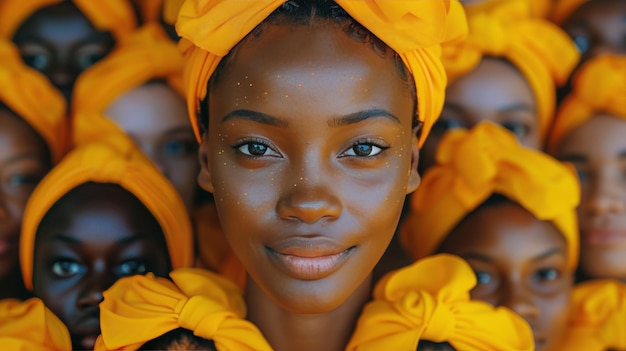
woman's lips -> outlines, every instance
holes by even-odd
[[[588,244],[593,245],[611,245],[626,241],[626,230],[618,229],[592,229],[585,232],[585,239]]]
[[[324,278],[330,275],[339,269],[346,261],[355,248],[353,245],[347,249],[341,248],[331,241],[324,238],[292,238],[271,247],[266,246],[266,250],[274,263],[284,272],[293,278],[301,280],[316,280]]]

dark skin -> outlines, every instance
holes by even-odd
[[[73,349],[92,349],[99,332],[99,306],[103,292],[119,279],[126,276],[151,272],[158,276],[165,277],[171,269],[166,245],[161,227],[156,220],[137,198],[117,185],[88,183],[74,189],[54,205],[43,219],[38,230],[35,245],[35,260],[33,268],[34,293],[43,300],[46,305],[68,328],[72,341]]]
[[[187,113],[187,109],[184,101],[180,95],[164,82],[152,82],[138,87],[120,96],[109,105],[105,112],[106,116],[117,123],[135,142],[138,146],[154,163],[163,174],[170,180],[189,209],[193,208],[194,196],[197,190],[197,176],[199,168],[197,158],[197,143]]]
[[[477,124],[485,120],[498,124],[512,131],[523,145],[536,149],[541,149],[539,125],[537,114],[537,108],[533,91],[525,77],[512,64],[499,59],[485,57],[475,69],[452,82],[446,89],[446,98],[442,114],[433,127],[422,149],[422,155],[420,165],[421,174],[431,166],[435,164],[435,154],[440,141],[448,130],[459,128],[470,129]]]
[[[245,293],[249,319],[259,327],[275,350],[344,350],[362,308],[370,296],[372,271],[393,236],[406,194],[415,190],[420,180],[416,170],[418,152],[416,130],[413,126],[415,108],[412,87],[398,75],[392,51],[381,55],[366,44],[353,40],[334,24],[319,20],[308,26],[268,25],[261,35],[239,44],[219,80],[209,91],[209,127],[200,149],[201,169],[199,184],[214,195],[219,218],[228,241],[250,275]]]
[[[577,46],[582,54],[581,63],[591,58],[605,53],[622,54],[626,54],[626,0],[592,0],[585,3],[578,8],[563,25],[564,30],[574,39]]]
[[[528,322],[534,333],[536,351],[558,351],[566,328],[574,274],[573,269],[568,266],[567,249],[565,239],[555,226],[548,222],[542,221],[515,203],[508,201],[499,204],[480,208],[466,217],[446,238],[440,247],[439,252],[458,255],[468,262],[477,275],[478,284],[470,293],[472,299],[484,301],[496,306],[505,306],[516,312]]]
[[[41,137],[23,120],[5,107],[0,104],[0,267],[0,299],[9,298],[23,299],[29,296],[23,284],[19,266],[18,251],[18,245],[22,218],[27,201],[37,184],[51,168],[50,154],[48,148]]]
[[[13,40],[19,48],[25,63],[47,76],[52,83],[64,96],[69,103],[74,83],[80,73],[104,57],[114,46],[114,40],[110,33],[98,31],[84,14],[71,2],[63,2],[40,9],[24,21],[16,31]]]
[[[602,278],[617,279],[626,283],[626,121],[622,118],[602,113],[598,113],[587,121],[576,128],[558,145],[555,154],[556,158],[573,163],[578,172],[581,186],[581,203],[578,209],[581,238],[581,261],[579,267],[582,280]]]

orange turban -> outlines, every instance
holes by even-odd
[[[553,7],[552,16],[552,21],[560,25],[564,24],[575,11],[581,6],[591,0],[556,0]]]
[[[552,6],[552,0],[524,0],[530,10],[530,14],[534,17],[541,18],[546,18],[550,14]],[[484,11],[489,12],[491,8],[496,7],[500,5],[504,2],[507,2],[511,0],[485,0],[480,2],[471,4],[464,5],[467,15],[471,16],[476,13]]]
[[[364,1],[334,0],[356,20],[398,53],[412,74],[416,86],[419,120],[424,122],[423,130],[420,138],[421,145],[441,112],[447,80],[440,59],[440,43],[462,38],[467,30],[464,13],[461,4],[455,0],[404,0],[400,1],[376,0]],[[189,114],[199,142],[201,137],[196,114],[199,109],[199,102],[207,95],[207,83],[221,59],[249,33],[275,10],[286,0],[187,0],[181,8],[176,26],[182,38],[181,47],[185,53],[186,64],[184,72],[187,95]]]
[[[452,130],[444,136],[436,154],[437,164],[424,174],[421,185],[411,198],[411,209],[399,232],[401,243],[415,260],[434,253],[445,238],[464,217],[478,207],[494,193],[500,194],[517,203],[539,219],[550,221],[560,230],[567,241],[569,264],[573,270],[577,265],[579,244],[576,208],[580,200],[580,188],[574,171],[544,153],[521,146],[510,131],[489,122],[482,122],[470,130]]]
[[[626,284],[616,281],[598,280],[583,283],[577,286],[573,293],[573,305],[565,344],[561,349],[571,351],[600,351],[613,350],[622,351],[626,350]]]
[[[26,287],[32,290],[33,261],[35,238],[40,222],[51,207],[63,196],[76,187],[89,182],[117,184],[137,197],[153,215],[163,230],[173,270],[193,265],[193,240],[191,224],[184,204],[175,190],[167,180],[124,134],[111,135],[108,139],[98,143],[87,144],[72,151],[44,178],[34,191],[27,204],[24,215],[20,240],[20,258],[23,278]]]
[[[102,335],[96,343],[95,350],[136,350],[144,344],[170,331],[180,328],[191,330],[196,336],[214,341],[216,348],[221,351],[271,351],[272,349],[256,326],[244,319],[246,310],[241,293],[237,286],[227,279],[211,272],[198,269],[181,269],[170,273],[171,280],[163,278],[158,278],[151,274],[144,276],[139,275],[120,279],[108,290],[104,292],[104,300],[100,305],[100,314]]]
[[[380,350],[415,351],[420,339],[435,342],[448,342],[457,350],[511,350],[534,350],[534,341],[531,329],[525,321],[511,310],[503,307],[494,307],[484,302],[470,300],[470,291],[477,283],[476,277],[470,266],[460,257],[444,254],[426,258],[385,276],[377,284],[374,290],[374,300],[365,306],[354,333],[346,351],[369,351]]]
[[[4,104],[25,121],[44,139],[50,150],[54,162],[59,161],[67,149],[67,121],[65,117],[66,107],[64,98],[51,84],[47,78],[24,64],[16,47],[8,41],[0,40],[0,81],[2,85],[0,92],[0,103]]]
[[[597,113],[602,112],[626,119],[626,56],[608,55],[603,55],[586,62],[575,74],[572,82],[573,90],[560,105],[550,136],[548,146],[549,152],[554,152],[560,143],[569,133],[592,117]]]
[[[76,7],[84,13],[87,18],[91,21],[95,28],[101,31],[110,31],[116,40],[118,40],[130,33],[136,28],[137,24],[136,14],[129,0],[108,0],[104,1],[84,0],[72,0]],[[66,0],[2,0],[0,3],[0,38],[11,39],[17,30],[24,21],[39,9],[64,2]]]
[[[158,21],[162,18],[164,22],[171,25],[175,24],[180,8],[185,0],[135,0],[145,22],[154,21]]]
[[[525,77],[533,91],[537,107],[537,114],[542,141],[546,136],[555,112],[556,98],[556,85],[564,84],[580,59],[580,55],[572,39],[559,27],[545,20],[531,17],[529,4],[523,0],[508,0],[492,3],[493,6],[468,16],[469,34],[466,40],[462,42],[443,46],[443,62],[450,82],[474,70],[484,57],[503,58],[512,63]]]
[[[48,351],[65,351],[73,349],[69,333],[64,324],[49,310],[45,306],[42,300],[36,298],[32,298],[26,301],[21,301],[13,299],[8,299],[0,300],[0,344],[4,350],[19,351],[29,351],[33,350]]]
[[[72,113],[75,120],[88,117],[94,114],[102,114],[115,99],[136,87],[146,83],[153,79],[160,78],[166,79],[170,86],[182,96],[184,96],[182,80],[182,57],[175,43],[172,42],[162,28],[156,22],[146,25],[120,42],[113,52],[81,74],[78,78],[74,88]],[[87,135],[75,135],[75,143],[80,144],[94,140]]]

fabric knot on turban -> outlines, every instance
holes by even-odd
[[[483,122],[470,130],[456,130],[448,132],[443,138],[436,155],[437,164],[424,174],[421,185],[411,198],[411,210],[400,228],[400,241],[415,260],[432,254],[449,233],[462,219],[494,194],[500,194],[519,204],[539,219],[552,222],[564,236],[568,244],[568,255],[571,268],[577,267],[579,245],[576,208],[580,200],[580,191],[578,181],[573,169],[538,151],[521,146],[512,133],[497,125],[487,122]]]
[[[120,280],[104,293],[104,300],[100,305],[102,334],[96,345],[96,350],[136,350],[144,344],[170,331],[180,328],[191,330],[196,336],[214,341],[217,349],[221,351],[270,351],[271,348],[258,329],[251,323],[245,320],[245,305],[239,289],[236,285],[227,279],[208,271],[192,268],[176,270],[170,273],[171,280],[156,277],[152,274],[124,278]]]
[[[467,263],[459,257],[443,254],[422,259],[407,267],[391,273],[381,279],[374,289],[374,300],[366,305],[358,322],[356,330],[346,350],[351,351],[369,351],[386,349],[415,351],[420,340],[426,340],[434,342],[449,342],[456,350],[532,350],[534,346],[532,332],[526,322],[512,311],[501,307],[496,308],[483,302],[470,300],[469,292],[476,284],[475,274]]]

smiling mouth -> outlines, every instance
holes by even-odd
[[[292,278],[300,280],[316,280],[324,278],[336,272],[346,261],[357,247],[353,246],[345,250],[331,253],[318,251],[311,249],[290,249],[278,251],[268,247],[265,247],[274,264],[280,269]]]
[[[588,244],[593,245],[609,245],[618,243],[626,241],[626,230],[610,229],[591,229],[585,233],[585,239]]]

